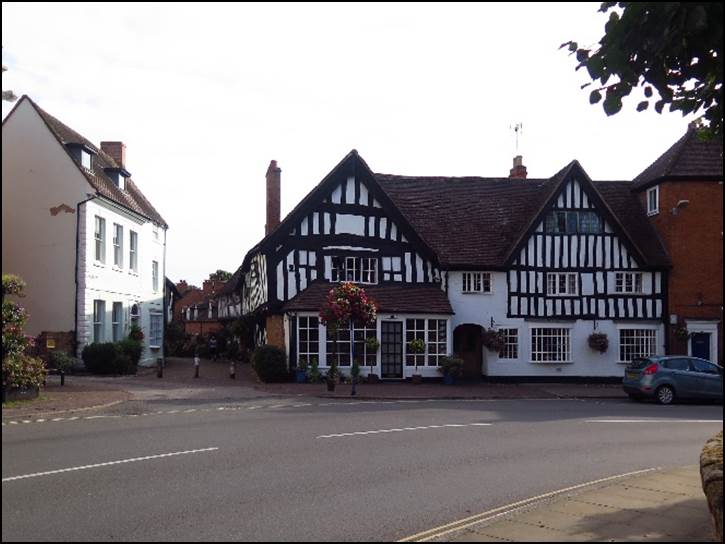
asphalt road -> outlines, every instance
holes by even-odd
[[[230,406],[198,404],[163,406],[159,413],[140,415],[127,407],[102,418],[53,421],[2,426],[2,541],[255,540],[269,541],[312,540],[337,541],[394,540],[492,508],[562,488],[621,473],[654,467],[672,467],[697,464],[703,443],[722,428],[722,406],[704,405],[661,406],[613,400],[558,400],[371,402],[356,403],[269,399]]]

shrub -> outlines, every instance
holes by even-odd
[[[122,341],[118,342],[120,348],[123,354],[127,355],[131,360],[133,364],[137,366],[140,360],[141,356],[143,352],[143,346],[140,342],[133,340],[130,337]]]
[[[453,357],[442,357],[438,370],[443,374],[453,377],[459,377],[462,375],[464,362],[462,359]]]
[[[166,349],[169,355],[179,356],[183,356],[183,348],[187,338],[183,324],[176,322],[172,322],[167,325],[165,336]]]
[[[65,352],[55,350],[50,352],[48,357],[49,361],[49,367],[64,372],[68,371],[74,365],[76,360]]]
[[[312,360],[309,375],[309,381],[312,383],[320,383],[321,379],[321,375],[319,369],[319,365],[316,357],[313,357]]]
[[[26,388],[40,387],[44,382],[47,370],[42,360],[22,354],[4,357],[2,363],[2,381],[3,387],[28,387]]]
[[[141,344],[132,340],[126,340],[116,343],[95,343],[87,345],[83,350],[82,357],[87,370],[92,373],[97,374],[134,374],[137,370],[137,364],[142,349]]]
[[[289,378],[286,361],[286,356],[285,351],[275,346],[265,345],[257,348],[252,355],[253,368],[261,380],[266,383],[285,381]]]
[[[142,342],[145,338],[144,334],[142,330],[139,326],[134,324],[131,327],[128,337],[129,338],[138,342]]]

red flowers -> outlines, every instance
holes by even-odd
[[[344,282],[329,291],[327,299],[322,308],[319,315],[321,322],[326,325],[339,327],[348,324],[351,320],[357,323],[367,325],[375,322],[378,308],[375,302],[369,298],[363,289],[350,282]]]

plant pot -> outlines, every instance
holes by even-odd
[[[422,375],[418,374],[414,374],[413,376],[412,374],[412,383],[415,384],[422,384]]]
[[[443,380],[445,385],[455,385],[456,383],[456,377],[448,374],[445,374]]]
[[[379,376],[376,374],[372,373],[367,375],[367,383],[370,384],[375,384],[379,382]]]
[[[36,399],[39,395],[39,387],[36,386],[32,387],[2,387],[2,402],[6,402]]]
[[[296,372],[296,382],[299,383],[305,383],[306,381],[307,375],[306,370],[297,369]]]
[[[336,385],[335,380],[327,379],[326,381],[327,387],[327,391],[331,392],[335,391],[335,389]]]

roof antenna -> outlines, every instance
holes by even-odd
[[[509,126],[510,130],[513,130],[515,134],[515,146],[516,156],[519,152],[519,136],[523,134],[523,123],[519,122]]]

